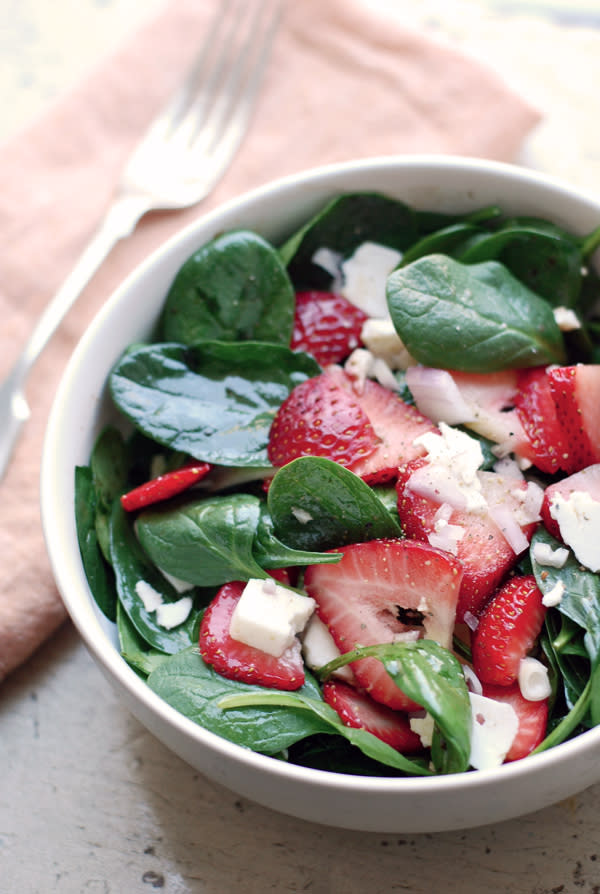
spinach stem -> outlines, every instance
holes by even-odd
[[[564,741],[574,730],[579,724],[586,712],[588,708],[591,695],[591,680],[590,678],[577,701],[571,710],[542,742],[531,752],[532,754],[539,753],[557,745]]]
[[[591,255],[600,245],[600,227],[598,227],[583,240],[581,247],[581,252],[584,259],[587,260]]]

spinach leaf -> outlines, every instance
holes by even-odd
[[[344,665],[365,657],[374,657],[380,660],[398,687],[431,714],[435,722],[435,735],[432,756],[437,771],[443,773],[465,772],[469,767],[471,726],[471,709],[468,691],[460,663],[451,652],[432,640],[419,640],[415,642],[384,644],[357,648],[344,654],[320,669],[319,676],[323,677]]]
[[[294,292],[291,282],[275,248],[258,235],[248,231],[236,231],[223,234],[200,248],[180,268],[168,293],[161,318],[163,340],[191,344],[203,340],[241,341],[252,340],[289,345],[294,321]]]
[[[145,582],[162,596],[164,602],[173,602],[181,598],[174,588],[149,560],[138,542],[129,518],[121,506],[119,500],[115,500],[111,517],[111,554],[116,577],[117,590],[120,602],[133,626],[142,639],[151,647],[161,652],[172,654],[190,645],[191,639],[189,621],[169,631],[157,623],[154,612],[147,611],[142,600],[136,592],[136,585],[141,581]]]
[[[121,433],[114,426],[106,426],[100,433],[94,444],[90,460],[90,464],[95,491],[97,496],[95,514],[95,525],[99,543],[106,560],[110,562],[109,531],[111,510],[114,499],[126,490],[128,477],[129,453]]]
[[[75,468],[75,510],[77,538],[84,569],[92,595],[101,612],[112,622],[116,617],[117,596],[113,572],[100,546],[96,529],[96,513],[98,500],[90,466],[81,466]]]
[[[256,559],[262,568],[279,568],[291,566],[299,566],[311,564],[331,564],[340,561],[341,555],[329,552],[321,552],[295,549],[286,545],[275,536],[273,522],[265,503],[262,503],[253,551]]]
[[[287,692],[271,689],[261,689],[261,691],[227,695],[219,701],[219,707],[227,713],[233,709],[254,707],[262,710],[268,714],[275,708],[305,711],[316,723],[320,720],[323,724],[322,730],[337,733],[362,751],[368,758],[375,760],[411,775],[431,775],[422,762],[414,761],[405,757],[395,749],[365,729],[348,727],[342,723],[334,709],[319,699],[307,695],[300,690],[293,692]]]
[[[408,248],[416,239],[418,234],[415,211],[403,202],[377,193],[362,192],[344,194],[334,199],[283,244],[279,250],[282,261],[286,266],[296,288],[328,288],[332,280],[332,276],[311,261],[313,256],[319,248],[327,248],[347,259],[364,241],[374,242],[402,251]]]
[[[122,658],[139,674],[144,678],[169,657],[168,654],[150,647],[137,631],[120,603],[118,603],[116,617],[118,635]]]
[[[581,288],[583,260],[579,240],[569,233],[545,220],[522,218],[505,222],[500,229],[472,241],[467,249],[458,255],[460,262],[472,264],[495,259],[503,262],[517,279],[555,306],[561,305],[572,306],[576,304]]]
[[[147,682],[151,689],[179,712],[204,728],[234,743],[261,753],[274,755],[306,736],[330,731],[330,725],[315,712],[307,711],[301,699],[304,694],[317,704],[320,697],[320,691],[309,676],[296,701],[281,706],[273,705],[266,708],[250,704],[230,710],[223,710],[220,705],[225,697],[235,695],[244,698],[254,695],[261,697],[270,691],[257,686],[226,679],[206,665],[195,646],[181,652],[160,665],[149,676]]]
[[[479,227],[472,223],[465,221],[449,225],[424,236],[405,251],[399,266],[404,267],[416,260],[426,255],[440,253],[452,255],[460,251],[460,246],[464,243],[466,238],[480,232]]]
[[[545,528],[541,527],[534,533],[531,543],[532,568],[539,588],[544,594],[550,591],[557,583],[562,582],[565,590],[557,609],[585,630],[584,643],[592,664],[596,664],[600,658],[600,576],[589,570],[582,567],[575,557],[571,554],[562,568],[558,569],[547,566],[541,566],[535,560],[535,544],[539,542],[546,543],[555,549],[562,545],[547,532]]]
[[[309,355],[278,345],[254,342],[231,343],[208,341],[191,347],[170,343],[140,347],[124,354],[110,375],[110,388],[115,405],[142,431],[160,444],[188,453],[197,459],[224,465],[255,466],[268,465],[266,450],[271,423],[277,409],[295,385],[320,372],[320,367]]]
[[[571,710],[580,697],[588,682],[590,674],[590,666],[589,657],[583,643],[584,630],[569,618],[554,609],[546,613],[545,623],[540,636],[540,644],[549,664],[553,689],[553,695],[549,723],[554,724],[557,718]]]
[[[368,757],[345,738],[328,734],[317,734],[299,741],[288,748],[287,753],[287,761],[294,764],[324,771],[354,775],[381,777],[396,777],[404,775],[401,771]]]
[[[387,289],[388,304],[394,325],[407,348],[417,361],[427,366],[439,366],[441,356],[445,367],[476,372],[490,372],[506,369],[565,362],[563,339],[549,304],[515,279],[502,264],[492,261],[472,266],[464,265],[444,255],[430,255],[392,273],[388,278]]]
[[[137,519],[136,528],[139,541],[149,557],[160,569],[190,583],[205,587],[219,585],[229,581],[266,577],[266,573],[255,560],[252,550],[260,512],[260,499],[252,495],[231,494],[214,496],[155,507],[140,514]]]
[[[277,538],[295,549],[324,550],[347,544],[380,538],[393,538],[403,535],[400,526],[371,488],[353,473],[331,460],[320,457],[301,457],[285,465],[275,475],[268,490],[268,505]]]

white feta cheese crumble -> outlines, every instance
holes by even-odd
[[[146,611],[149,612],[153,612],[162,604],[163,600],[162,594],[153,588],[150,584],[143,580],[136,581],[135,590],[136,594],[142,602]]]
[[[388,275],[396,268],[402,257],[401,253],[386,246],[366,241],[359,246],[351,257],[342,262],[341,267],[343,281],[340,291],[350,302],[371,316],[383,318],[389,317],[386,294],[386,284]]]
[[[342,282],[341,269],[342,255],[326,247],[320,247],[314,253],[311,259],[312,263],[320,267],[332,276],[333,280],[331,286],[331,290],[336,291],[340,289]]]
[[[276,583],[273,579],[250,579],[246,585],[232,615],[229,633],[232,638],[265,652],[275,657],[280,657],[286,649],[293,645],[297,634],[302,631],[315,608],[316,603],[311,597],[304,596]]]
[[[384,319],[378,318],[369,318],[364,322],[361,332],[361,342],[374,356],[380,358],[392,370],[405,370],[415,363],[396,331],[391,318],[388,317]]]
[[[368,350],[364,348],[355,348],[344,364],[344,369],[355,381],[354,387],[358,394],[363,393],[365,380],[371,377],[390,390],[399,390],[399,384],[389,366],[380,358],[376,357]]]
[[[470,691],[469,695],[472,715],[470,764],[475,769],[489,769],[501,766],[513,742],[518,731],[519,723],[517,715],[513,707],[508,703],[495,700]]]
[[[168,573],[162,569],[160,569],[162,574],[165,578],[173,587],[178,593],[184,593],[194,588],[194,584],[187,582]]]
[[[581,328],[581,322],[573,310],[562,306],[556,306],[553,310],[555,321],[560,330],[564,332],[574,331]]]
[[[464,537],[465,531],[464,526],[451,524],[448,522],[452,512],[452,508],[448,503],[443,503],[436,512],[434,516],[434,529],[428,536],[429,543],[433,546],[450,552],[454,555],[457,555],[459,541]]]
[[[291,507],[291,512],[292,514],[300,524],[307,524],[314,519],[311,514],[307,511],[299,507]]]
[[[518,677],[518,681],[521,693],[524,698],[529,701],[539,701],[549,697],[552,690],[546,666],[536,659],[532,657],[525,657],[519,662]]]
[[[175,602],[165,602],[162,595],[145,580],[136,581],[135,591],[142,602],[146,611],[150,613],[155,612],[157,623],[166,629],[171,629],[183,623],[189,615],[192,608],[193,602],[191,597],[183,597]]]
[[[523,480],[524,478],[523,472],[518,462],[510,456],[504,456],[494,463],[493,469],[497,474],[516,479]]]
[[[409,717],[409,724],[412,731],[418,735],[424,748],[428,748],[432,745],[435,722],[432,715],[427,712],[422,716],[416,715]]]
[[[414,491],[449,503],[452,507],[469,511],[484,511],[487,507],[487,502],[483,494],[477,472],[484,460],[479,440],[440,421],[439,432],[427,432],[414,440],[415,445],[424,447],[428,456],[428,463],[415,471],[410,477],[408,486]]]
[[[564,547],[559,547],[555,549],[548,543],[540,542],[536,542],[533,547],[532,552],[533,559],[540,565],[559,569],[564,567],[569,555],[569,550]]]
[[[158,624],[166,629],[173,629],[186,621],[192,608],[193,602],[190,596],[185,596],[175,602],[162,602],[156,609],[156,619]]]
[[[543,595],[542,600],[542,604],[546,607],[555,607],[560,604],[565,591],[565,586],[563,582],[558,580],[552,588]]]
[[[571,549],[580,563],[594,572],[600,571],[600,550],[598,546],[600,539],[600,502],[594,500],[587,491],[573,491],[567,499],[558,492],[553,496],[550,507],[550,515],[558,524],[562,539]]]
[[[306,665],[313,670],[317,670],[340,656],[341,653],[336,645],[326,625],[317,615],[313,612],[301,636],[302,652]],[[333,675],[349,682],[353,682],[353,675],[350,667],[346,665],[335,671]]]

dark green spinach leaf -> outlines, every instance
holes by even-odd
[[[223,465],[268,466],[266,450],[271,423],[277,409],[295,385],[320,372],[320,367],[309,355],[277,345],[254,342],[229,343],[213,341],[187,347],[177,344],[156,344],[126,352],[110,375],[110,387],[114,403],[140,430],[160,444],[188,453],[197,459]]]
[[[571,553],[565,565],[559,569],[540,565],[535,560],[535,544],[540,542],[549,544],[553,550],[563,545],[550,535],[542,526],[534,533],[531,543],[532,568],[538,585],[543,594],[547,593],[558,583],[562,583],[565,589],[557,609],[577,624],[586,632],[584,642],[591,661],[595,665],[600,658],[600,576],[582,566]]]
[[[147,681],[151,689],[179,712],[204,728],[234,743],[268,755],[276,754],[304,737],[322,732],[330,732],[330,725],[315,712],[306,711],[301,699],[303,694],[316,703],[321,698],[319,689],[309,676],[296,701],[282,706],[256,707],[251,704],[224,711],[220,705],[224,698],[234,695],[246,698],[270,692],[261,687],[226,679],[209,668],[202,659],[197,648],[193,647],[185,650],[163,663],[150,674]]]
[[[167,295],[161,320],[163,340],[191,344],[204,340],[241,341],[251,340],[289,345],[294,321],[294,291],[288,275],[275,248],[255,233],[242,230],[223,234],[200,248],[181,267]]]
[[[340,195],[326,205],[322,211],[309,221],[279,248],[280,255],[296,288],[329,288],[333,277],[311,260],[318,249],[326,248],[347,259],[365,240],[403,251],[415,241],[418,235],[415,211],[401,201],[376,193],[363,192]]]
[[[321,732],[336,733],[346,739],[368,757],[410,775],[432,775],[424,763],[407,758],[395,749],[363,728],[353,728],[343,724],[334,709],[319,699],[306,694],[300,690],[289,692],[271,689],[261,689],[257,692],[235,693],[224,696],[219,702],[219,707],[227,713],[234,709],[254,707],[267,715],[275,709],[285,709],[305,711],[308,717],[312,718],[314,723],[321,721],[323,725]]]
[[[461,264],[444,255],[430,255],[392,273],[388,279],[387,291],[388,303],[393,322],[403,342],[418,362],[428,366],[439,366],[441,357],[446,368],[477,372],[490,372],[506,369],[565,362],[564,342],[549,304],[515,279],[503,265],[494,261],[471,266]]]
[[[229,581],[267,577],[266,573],[255,560],[252,550],[260,513],[260,501],[257,496],[242,494],[230,494],[183,501],[150,509],[138,515],[136,527],[139,540],[150,559],[162,570],[188,582],[204,587],[219,585]]]
[[[529,218],[508,220],[496,231],[471,241],[469,247],[456,255],[461,262],[471,264],[496,259],[500,261],[523,283],[554,306],[575,306],[581,290],[583,259],[579,240],[569,233],[547,221]]]
[[[116,617],[117,596],[113,571],[99,543],[96,527],[96,516],[98,499],[90,466],[80,466],[75,468],[75,513],[77,537],[84,570],[94,599],[100,610],[110,621],[114,621]]]
[[[370,487],[353,473],[331,460],[320,457],[300,457],[281,468],[274,477],[268,490],[268,506],[272,519],[276,536],[286,544],[299,550],[326,550],[347,544],[380,538],[393,538],[402,536],[400,525]]]
[[[161,652],[173,654],[190,645],[191,641],[191,626],[194,620],[193,616],[185,623],[175,628],[168,630],[158,624],[154,612],[147,611],[142,600],[136,591],[136,585],[143,581],[161,595],[164,602],[174,602],[182,597],[149,560],[136,538],[131,520],[122,508],[119,500],[114,500],[111,522],[111,554],[116,577],[117,590],[120,602],[133,626],[142,639],[151,647]]]
[[[262,503],[253,551],[256,559],[262,568],[281,568],[291,566],[302,566],[310,564],[331,564],[340,561],[341,555],[336,553],[301,550],[295,549],[286,545],[275,536],[273,522],[266,504]]]
[[[122,658],[142,677],[145,678],[164,661],[169,659],[168,654],[150,647],[133,625],[122,605],[118,602],[116,622]]]
[[[451,652],[432,640],[419,640],[415,642],[383,644],[358,648],[344,654],[319,670],[319,676],[323,677],[342,666],[365,657],[374,657],[382,661],[387,671],[401,690],[429,712],[435,721],[435,734],[432,756],[437,771],[443,773],[465,772],[469,767],[471,727],[471,706],[467,687],[460,663]]]

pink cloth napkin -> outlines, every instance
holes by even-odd
[[[26,389],[33,412],[6,478],[0,484],[0,679],[26,659],[65,619],[66,613],[52,578],[39,522],[38,481],[41,448],[46,421],[57,383],[77,339],[101,304],[128,272],[168,236],[221,201],[278,176],[319,164],[383,154],[422,152],[465,154],[511,161],[540,115],[481,63],[423,33],[411,30],[389,3],[385,13],[369,0],[305,0],[287,5],[250,130],[231,168],[208,200],[188,211],[150,215],[114,250],[37,363]],[[29,128],[0,147],[0,375],[7,371],[37,316],[69,271],[104,212],[126,156],[195,56],[219,0],[171,0],[83,81],[44,112]]]

